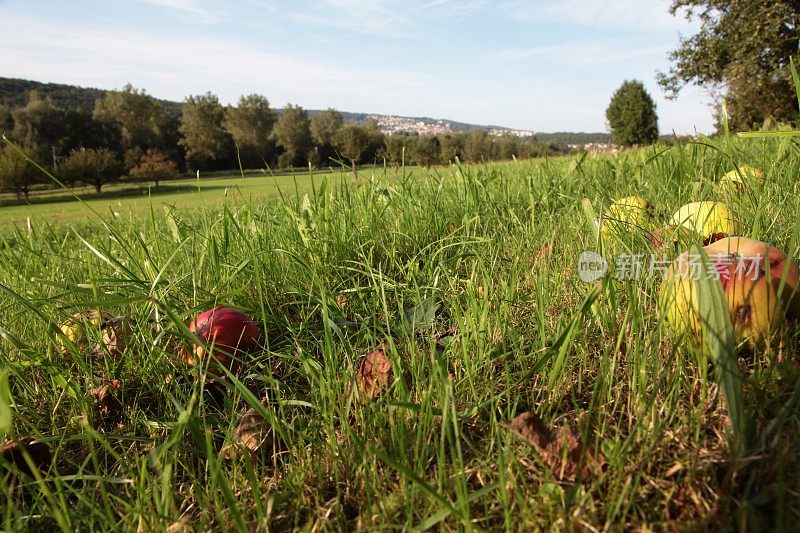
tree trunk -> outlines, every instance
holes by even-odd
[[[102,183],[103,182],[97,182],[95,183],[96,193],[99,194],[101,193]]]

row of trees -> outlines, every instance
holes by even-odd
[[[110,91],[96,100],[93,112],[63,109],[32,92],[25,106],[14,110],[0,109],[0,127],[28,155],[68,184],[79,183],[90,184],[100,193],[103,185],[126,176],[131,179],[159,182],[177,174],[181,170],[224,170],[236,168],[295,167],[325,167],[342,163],[353,166],[385,160],[394,163],[430,165],[452,161],[456,157],[466,161],[539,156],[550,151],[550,144],[508,135],[496,139],[481,131],[438,136],[403,134],[385,136],[373,119],[363,124],[345,123],[342,114],[332,108],[311,116],[299,106],[288,105],[278,113],[271,109],[266,97],[255,94],[241,97],[236,106],[223,106],[212,93],[187,97],[179,117],[171,116],[160,102],[145,92],[129,85],[118,91]],[[0,151],[0,186],[26,199],[32,187],[46,178],[42,172],[26,162],[24,157],[10,145]]]

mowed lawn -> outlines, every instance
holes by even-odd
[[[15,225],[26,225],[28,218],[58,226],[82,225],[99,221],[98,215],[131,218],[150,217],[151,210],[160,211],[174,209],[178,212],[189,213],[196,210],[219,209],[224,204],[235,207],[282,194],[289,195],[312,191],[314,182],[320,182],[324,177],[356,181],[369,180],[371,176],[394,176],[399,170],[390,167],[382,168],[359,169],[357,178],[350,172],[323,171],[267,174],[242,176],[233,172],[229,175],[165,181],[157,188],[151,183],[131,183],[109,184],[99,196],[90,188],[44,191],[32,194],[28,202],[14,199],[9,195],[0,199],[0,231],[8,231]],[[408,167],[405,172],[413,171]]]

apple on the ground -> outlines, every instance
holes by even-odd
[[[719,240],[703,248],[717,272],[725,294],[737,344],[745,344],[751,349],[768,344],[773,335],[779,331],[787,319],[794,320],[800,318],[800,271],[796,263],[778,248],[757,240],[740,237],[733,237]],[[690,334],[696,338],[701,338],[700,308],[695,283],[696,272],[691,266],[693,260],[686,251],[678,257],[672,265],[662,286],[661,303],[667,323],[676,334]]]

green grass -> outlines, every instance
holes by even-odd
[[[7,229],[0,250],[0,354],[0,430],[47,441],[55,457],[40,477],[0,476],[0,525],[9,530],[34,528],[163,530],[181,520],[197,529],[287,530],[502,529],[610,529],[707,527],[789,529],[800,519],[797,397],[800,393],[797,334],[787,334],[780,345],[741,358],[747,446],[738,458],[729,453],[730,422],[723,393],[705,355],[672,338],[662,327],[657,306],[658,279],[627,281],[610,277],[599,287],[579,281],[575,264],[581,251],[598,249],[582,199],[599,212],[615,198],[642,193],[666,216],[688,201],[717,198],[715,180],[738,163],[761,167],[768,177],[763,189],[734,203],[750,236],[771,241],[797,258],[800,155],[794,142],[784,139],[682,145],[600,157],[568,158],[425,170],[415,169],[353,182],[349,175],[314,176],[296,195],[292,186],[281,195],[248,193],[252,178],[243,179],[238,192],[206,191],[124,201],[138,211],[131,215],[94,217],[73,228],[36,221]],[[177,345],[189,337],[184,325],[196,312],[217,305],[232,305],[252,313],[265,332],[264,348],[219,387],[208,385],[176,357]],[[501,424],[526,410],[534,411],[552,428],[569,423],[583,442],[605,457],[606,467],[574,483],[561,482],[531,447]],[[76,346],[62,355],[56,343],[58,325],[76,311],[97,306],[134,320],[133,335],[121,356],[93,356]],[[275,450],[225,459],[240,413],[261,401],[274,435]],[[358,360],[381,342],[395,367],[392,385],[375,401],[359,403],[353,381]],[[89,392],[114,378],[121,382],[120,403],[106,413]],[[643,236],[632,233],[621,245],[646,254]],[[437,348],[436,335],[449,329],[454,331],[444,349]],[[43,207],[45,221],[61,204]],[[430,321],[424,318],[434,302],[440,305]],[[422,316],[411,328],[407,315]]]
[[[60,226],[80,225],[97,220],[97,214],[139,218],[149,215],[152,208],[185,211],[197,209],[219,209],[225,204],[236,206],[270,197],[307,191],[312,181],[312,175],[321,180],[324,176],[352,176],[349,172],[315,171],[314,173],[304,172],[255,175],[234,175],[172,180],[164,182],[157,188],[152,184],[126,183],[107,185],[99,196],[93,188],[57,189],[36,192],[26,201],[18,200],[7,194],[0,202],[0,230],[8,230],[15,224],[27,224],[28,217]],[[373,175],[394,175],[398,169],[374,167],[358,170],[359,179],[368,179]]]

